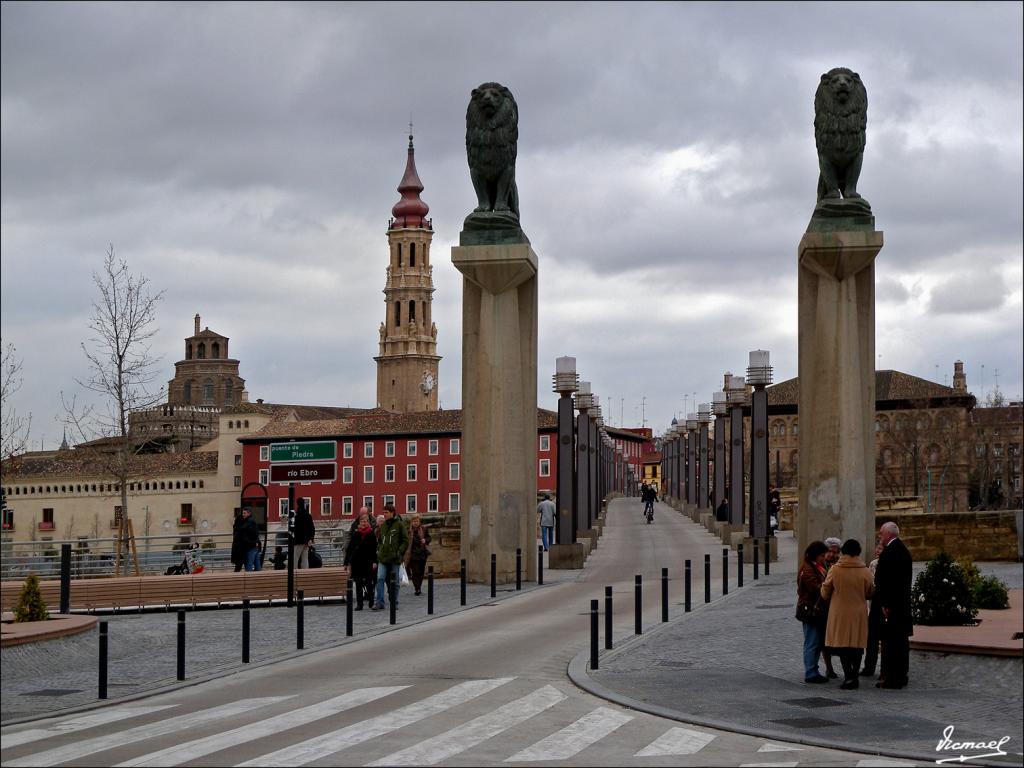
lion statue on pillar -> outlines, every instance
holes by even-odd
[[[817,191],[818,201],[841,198],[850,200],[862,198],[856,189],[861,170],[866,139],[867,94],[859,75],[847,68],[835,68],[822,75],[815,96],[815,136],[820,172]]]
[[[477,198],[474,214],[494,212],[519,217],[519,203],[515,175],[518,134],[518,110],[516,102],[509,89],[496,82],[486,82],[473,90],[466,117],[466,147],[471,179]]]

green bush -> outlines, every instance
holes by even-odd
[[[964,577],[965,584],[970,592],[974,594],[978,583],[981,578],[980,571],[969,556],[962,556],[956,559],[956,563],[960,568]]]
[[[979,609],[1007,609],[1009,605],[1009,597],[1006,584],[994,576],[979,577],[972,590],[975,607]]]
[[[26,579],[14,611],[14,622],[46,621],[49,617],[46,605],[41,594],[38,577],[35,573],[30,573]]]
[[[912,613],[914,623],[924,625],[955,626],[966,624],[972,620],[977,613],[971,593],[966,584],[963,572],[956,562],[946,553],[941,552],[930,561],[916,579],[912,589]]]

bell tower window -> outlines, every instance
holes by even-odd
[[[409,302],[409,321],[411,322],[415,321],[415,301],[411,300]]]
[[[197,351],[197,359],[205,359],[205,343],[200,342],[198,346]]]
[[[415,267],[416,253],[416,246],[415,242],[410,244],[410,248],[409,267]]]
[[[215,342],[212,345],[212,356],[215,360],[220,358],[220,348],[219,343]]]
[[[401,327],[401,321],[400,317],[401,313],[401,301],[396,301],[394,306],[394,310],[395,316],[394,315],[395,327],[396,329]]]
[[[399,242],[397,246],[397,267],[402,268],[402,244]]]

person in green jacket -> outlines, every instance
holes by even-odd
[[[394,505],[387,503],[384,507],[384,522],[378,527],[377,566],[377,576],[375,602],[370,610],[383,610],[384,604],[385,583],[390,573],[393,578],[393,593],[389,596],[397,610],[398,604],[399,573],[409,542],[409,536],[404,522],[398,517]]]

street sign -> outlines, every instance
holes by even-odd
[[[323,441],[319,442],[303,442],[271,443],[270,448],[270,463],[290,463],[308,461],[323,461],[336,459],[336,449],[337,445],[335,441]]]
[[[270,466],[270,482],[275,483],[308,482],[316,481],[329,482],[336,480],[336,462],[324,462],[322,463],[287,464],[275,464]]]

